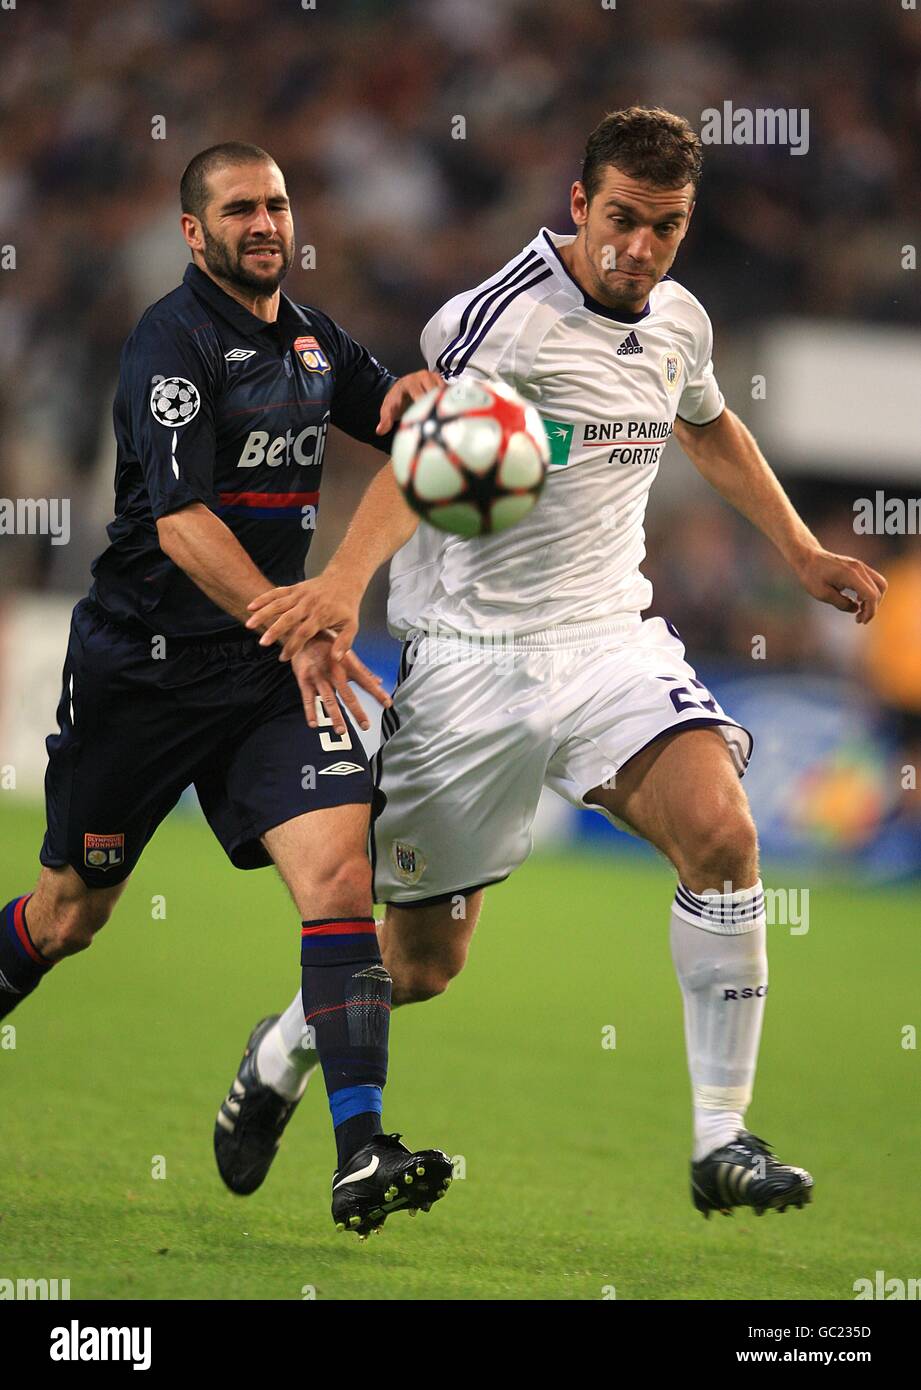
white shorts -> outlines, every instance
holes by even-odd
[[[663,733],[679,727],[718,726],[742,777],[751,753],[752,735],[724,712],[684,658],[684,647],[674,629],[661,618],[628,617],[532,633],[500,647],[472,646],[463,640],[414,634],[405,642],[393,707],[384,713],[381,747],[372,763],[378,795],[371,839],[376,902],[419,901],[500,881],[522,863],[532,848],[531,830],[542,788],[550,787],[579,808],[587,791],[613,780],[628,761]]]

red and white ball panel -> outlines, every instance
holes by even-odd
[[[400,428],[425,420],[429,415],[436,399],[444,388],[436,386],[406,409],[400,420]]]
[[[467,417],[451,421],[442,427],[441,434],[442,439],[467,468],[478,475],[482,475],[495,465],[500,452],[502,441],[502,427],[496,418],[484,417]]]
[[[549,461],[549,446],[539,413],[505,383],[461,378],[429,392],[405,412],[395,435],[392,452],[393,473],[410,506],[431,525],[465,538],[501,531],[516,523],[535,506],[544,483]]]
[[[437,528],[465,538],[470,538],[483,532],[483,520],[480,509],[471,503],[461,502],[434,507],[426,515],[426,519]]]
[[[447,419],[473,411],[488,410],[494,401],[489,389],[497,391],[498,383],[493,388],[487,388],[474,379],[462,379],[447,385],[438,404],[437,414],[440,419]]]
[[[455,465],[438,442],[430,442],[423,445],[419,453],[413,476],[413,484],[416,495],[422,502],[435,503],[455,498],[465,489],[466,481],[463,471]]]
[[[516,431],[509,439],[504,453],[498,465],[497,479],[501,486],[510,490],[536,488],[542,481],[546,466],[535,440],[528,432]]]
[[[537,495],[532,493],[501,498],[493,502],[491,508],[492,530],[496,532],[507,529],[519,521],[531,511],[537,503],[538,499]]]
[[[405,423],[411,410],[415,410],[421,402],[416,402],[404,415],[400,426],[394,438],[391,455],[391,462],[398,483],[404,490],[409,482],[413,462],[415,458],[421,434],[419,427]]]

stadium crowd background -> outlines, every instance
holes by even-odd
[[[676,276],[701,298],[714,321],[716,375],[731,385],[735,349],[760,321],[778,314],[916,326],[921,318],[919,279],[901,269],[896,249],[917,239],[921,161],[921,21],[897,2],[867,5],[863,0],[625,0],[612,11],[594,0],[318,0],[314,10],[275,0],[163,0],[153,5],[61,0],[0,15],[0,244],[16,248],[16,268],[2,271],[0,306],[0,497],[71,497],[71,544],[52,548],[45,538],[5,537],[0,545],[2,590],[83,592],[110,513],[114,452],[110,416],[120,347],[144,308],[179,282],[187,257],[178,231],[178,176],[192,153],[224,138],[252,140],[268,148],[285,172],[294,207],[297,245],[315,247],[315,269],[294,268],[284,288],[295,299],[320,305],[397,372],[419,366],[419,329],[443,300],[496,270],[543,225],[569,231],[568,194],[588,132],[606,110],[635,101],[668,105],[696,124],[707,106],[809,108],[809,158],[775,147],[709,146],[696,219],[676,265]],[[767,544],[701,485],[672,445],[652,494],[646,568],[656,588],[655,608],[677,621],[694,661],[750,663],[753,633],[766,635],[772,669],[851,673],[871,683],[917,750],[921,717],[921,569],[918,538],[855,537],[851,501],[862,489],[795,470],[784,481],[825,545],[866,559],[894,580],[879,621],[868,634],[805,595]],[[329,553],[370,474],[368,451],[335,434],[327,447],[320,530],[312,566]],[[383,629],[383,575],[365,608],[366,630]],[[748,391],[730,401],[754,426]],[[151,137],[157,116],[165,118],[165,139]],[[867,481],[887,484],[867,458]],[[458,114],[466,120],[465,139],[453,138]],[[659,488],[667,468],[680,482]]]

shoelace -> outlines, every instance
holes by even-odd
[[[281,1102],[281,1108],[273,1118],[274,1128],[280,1128],[292,1111],[294,1103],[285,1101],[269,1088],[263,1087],[267,1094],[261,1097],[254,1105],[251,1093],[247,1091],[242,1098],[231,1091],[226,1099],[240,1105],[240,1112],[237,1118],[237,1129],[244,1132],[254,1124],[260,1124],[264,1119],[264,1113],[277,1100]],[[247,1115],[242,1108],[246,1101],[250,1102]]]
[[[763,1153],[766,1157],[773,1157],[773,1152],[772,1148],[768,1142],[749,1132],[747,1136],[752,1148],[757,1152]]]
[[[753,1155],[762,1155],[767,1161],[763,1175],[766,1178],[769,1170],[782,1167],[778,1163],[768,1142],[753,1134],[746,1132],[746,1138],[738,1140],[726,1147],[736,1150],[740,1155],[744,1153],[745,1159],[744,1166],[751,1168]]]

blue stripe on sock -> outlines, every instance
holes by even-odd
[[[366,953],[369,940],[377,941],[377,934],[372,930],[366,933],[333,934],[311,937],[302,937],[302,950],[310,951],[332,946],[339,948],[352,942],[359,943]]]
[[[374,1085],[360,1085],[340,1089],[329,1096],[329,1104],[334,1128],[359,1114],[370,1112],[382,1114],[382,1088]]]
[[[357,934],[321,936],[314,938],[304,936],[301,940],[301,966],[308,968],[318,966],[366,962],[370,964],[381,962],[379,943],[375,932]]]
[[[22,968],[37,975],[44,973],[44,969],[39,963],[35,962],[24,946],[16,930],[14,922],[15,910],[19,903],[31,895],[26,894],[9,901],[4,910],[4,922],[9,943],[22,964]]]

